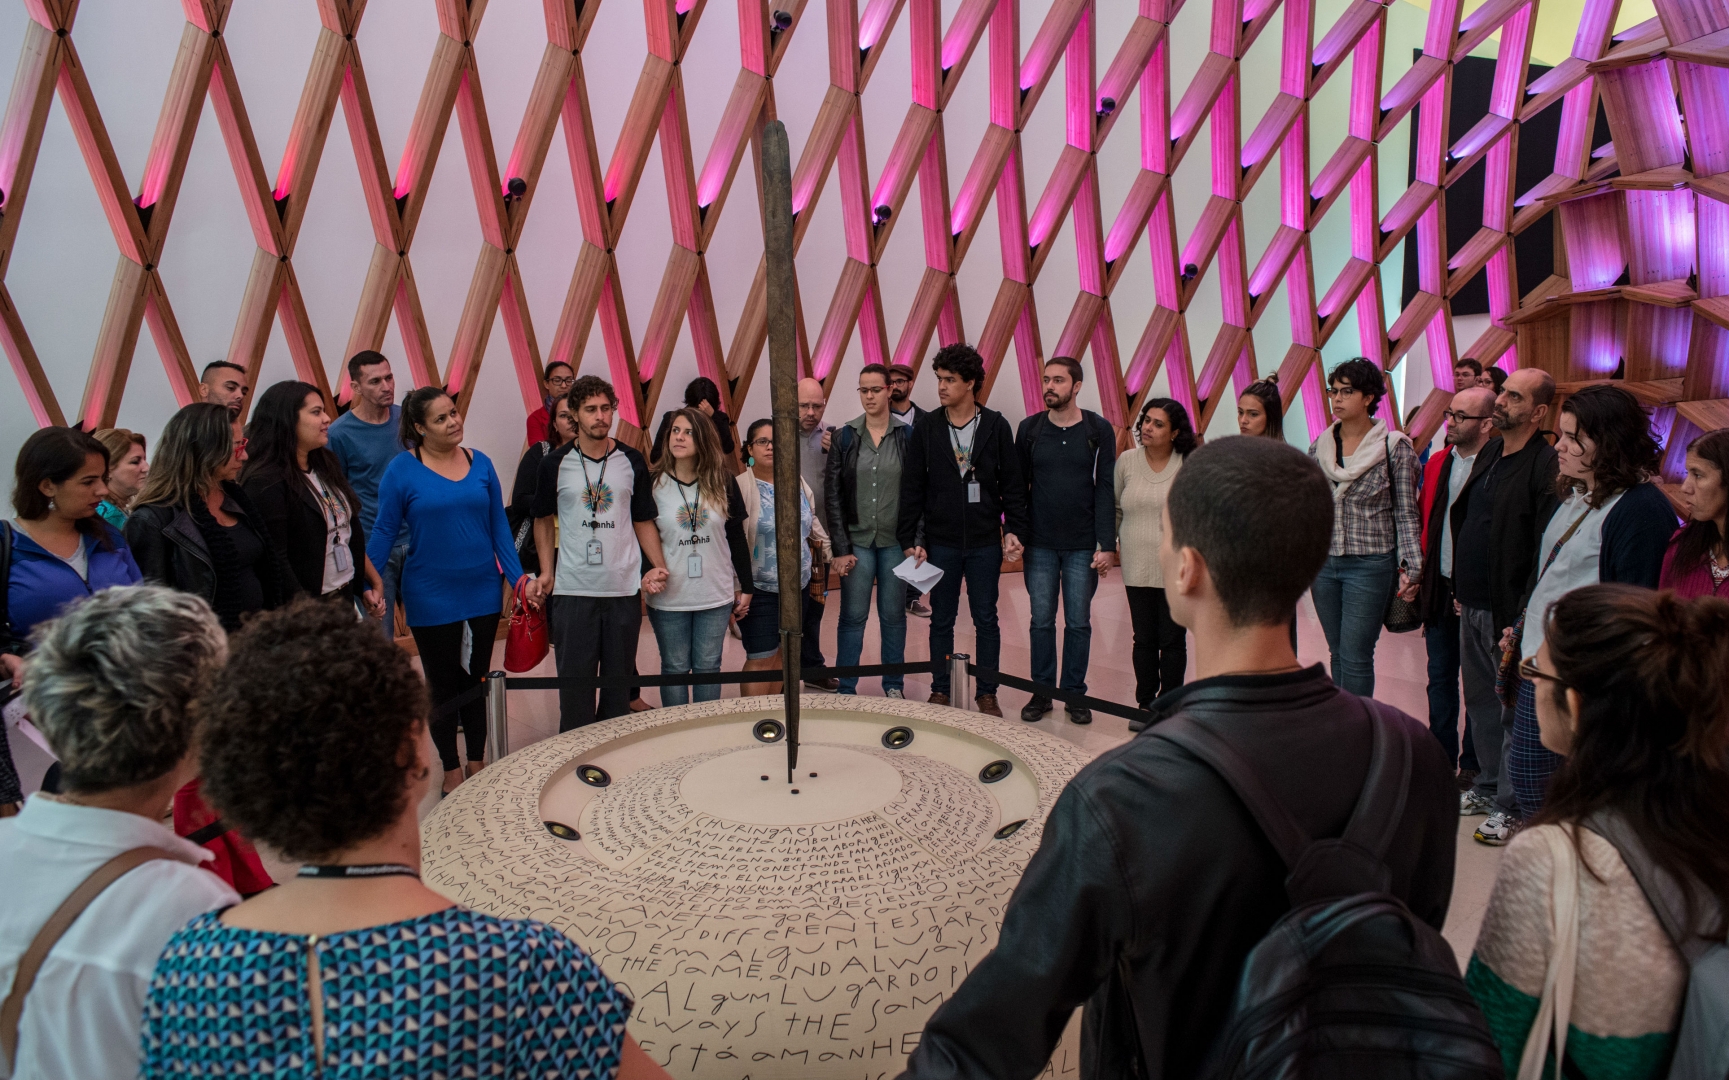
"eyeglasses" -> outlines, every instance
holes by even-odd
[[[243,437],[233,441],[232,448],[233,453],[238,454],[245,451],[250,442],[248,438]]]
[[[1445,410],[1442,415],[1444,419],[1453,422],[1463,422],[1468,421],[1492,419],[1492,415],[1471,415],[1458,412],[1451,410]]]
[[[772,447],[773,443],[772,437],[757,438],[746,445],[753,446],[761,446]]]
[[[910,385],[912,380],[910,378],[902,377],[898,377],[891,379],[891,385]]]
[[[546,380],[549,387],[568,389],[574,385],[575,377],[551,377]]]
[[[826,403],[801,403],[797,406],[800,412],[812,411],[813,412],[819,412],[825,408]]]
[[[1531,657],[1522,661],[1517,669],[1520,677],[1529,680],[1544,680],[1551,681],[1562,687],[1568,685],[1559,676],[1541,671],[1536,665],[1536,657]]]
[[[1326,396],[1330,398],[1334,398],[1347,396],[1351,394],[1362,393],[1359,389],[1352,387],[1346,386],[1344,387],[1329,387],[1324,391]]]

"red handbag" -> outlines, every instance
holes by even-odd
[[[526,579],[515,588],[515,597],[509,620],[504,666],[507,672],[522,673],[531,670],[544,660],[549,650],[548,624],[544,610],[532,608],[525,598]]]

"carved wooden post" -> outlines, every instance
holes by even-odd
[[[797,401],[798,363],[796,341],[790,153],[784,124],[775,119],[764,124],[762,157],[769,353],[774,442],[775,523],[779,578],[780,629],[789,783],[797,766],[802,649],[802,566],[800,450]]]

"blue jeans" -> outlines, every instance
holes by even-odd
[[[881,664],[899,664],[904,661],[906,630],[906,585],[892,573],[892,568],[905,558],[899,547],[854,546],[851,552],[859,562],[841,581],[841,607],[837,632],[837,667],[856,666],[860,660],[874,584],[881,641]],[[885,675],[880,682],[884,691],[904,689],[904,680],[901,675]],[[839,679],[839,694],[856,694],[858,678]]]
[[[400,592],[401,576],[409,548],[407,544],[400,544],[393,547],[385,566],[376,568],[379,572],[383,587],[385,609],[381,625],[386,639],[395,640],[395,611]]]
[[[1383,623],[1386,605],[1397,585],[1397,555],[1391,551],[1374,556],[1329,556],[1312,585],[1311,594],[1330,652],[1330,670],[1335,685],[1364,697],[1373,697],[1375,685],[1374,651]]]
[[[1039,684],[1084,694],[1090,653],[1090,605],[1099,578],[1092,566],[1093,550],[1060,550],[1030,547],[1025,551],[1024,578],[1030,609],[1031,679]],[[1064,614],[1061,680],[1058,684],[1055,620],[1060,589]]]
[[[691,611],[665,611],[649,606],[648,613],[661,656],[661,674],[666,675],[719,671],[732,604],[723,604],[710,609]],[[667,685],[659,688],[662,707],[717,700],[721,695],[721,685],[712,684],[691,686]]]
[[[954,653],[954,629],[958,615],[961,587],[964,579],[967,588],[970,611],[975,630],[975,666],[996,671],[1000,660],[1000,633],[997,620],[997,609],[1002,550],[1000,543],[989,546],[965,549],[935,545],[926,546],[928,561],[943,571],[943,578],[929,594],[932,612],[929,636],[929,653],[934,661]],[[932,676],[932,692],[946,694],[951,690],[947,666],[938,666]],[[981,677],[976,682],[977,695],[995,694],[998,685]]]
[[[1424,628],[1427,657],[1427,674],[1428,720],[1430,728],[1455,768],[1458,764],[1460,747],[1459,720],[1461,658],[1461,619],[1453,610],[1453,596],[1450,584],[1442,578],[1436,594],[1438,610],[1435,623]]]

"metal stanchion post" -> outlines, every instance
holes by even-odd
[[[950,674],[950,695],[951,707],[964,710],[972,710],[974,701],[973,680],[967,669],[971,654],[949,654]]]
[[[486,716],[488,764],[498,761],[509,754],[508,719],[506,677],[505,671],[491,671],[486,677]]]

